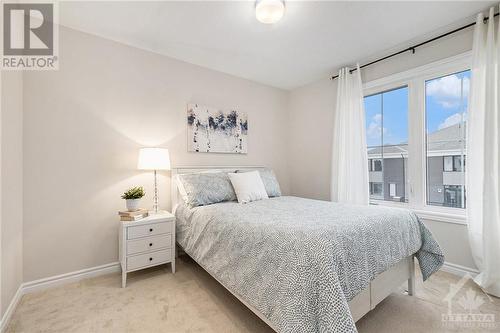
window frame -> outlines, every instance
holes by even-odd
[[[426,90],[426,81],[471,69],[472,59],[470,51],[405,71],[367,82],[363,86],[363,96],[365,97],[404,86],[408,86],[408,185],[408,202],[398,202],[370,199],[371,204],[402,207],[408,208],[416,212],[419,217],[427,219],[451,223],[466,224],[465,215],[465,209],[461,208],[432,206],[427,204],[426,191],[427,174],[426,145]]]

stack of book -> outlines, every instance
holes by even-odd
[[[144,218],[148,216],[148,211],[144,209],[138,209],[140,210],[132,211],[120,211],[118,212],[121,221],[136,221]]]

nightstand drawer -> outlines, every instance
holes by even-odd
[[[164,262],[170,262],[172,257],[172,253],[171,249],[162,250],[145,254],[127,257],[127,271],[133,270],[152,265],[155,265]]]
[[[144,238],[127,242],[127,255],[129,255],[143,252],[155,250],[163,248],[171,248],[172,244],[172,236],[169,232],[169,234]]]
[[[167,233],[172,233],[172,222],[163,222],[161,223],[149,224],[145,225],[135,226],[128,227],[127,235],[127,239],[134,239],[149,236],[157,235]]]

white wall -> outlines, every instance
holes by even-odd
[[[141,203],[147,208],[152,206],[152,174],[136,170],[138,149],[142,146],[160,146],[170,149],[172,165],[265,165],[274,168],[285,193],[289,192],[286,151],[288,92],[234,77],[66,28],[60,28],[60,71],[25,72],[24,77],[24,235],[24,280],[28,281],[117,261],[117,211],[124,208],[124,202],[119,198],[122,192],[132,185],[144,185],[148,196]],[[191,102],[223,108],[233,108],[249,113],[249,138],[248,155],[187,153],[186,106]],[[169,172],[163,172],[160,179],[160,208],[169,209]]]
[[[330,182],[330,175],[333,121],[333,116],[336,100],[337,80],[325,79],[291,91],[289,101],[290,123],[289,165],[291,184],[291,191],[293,195],[329,200]],[[470,29],[417,49],[416,54],[408,53],[377,64],[362,70],[363,81],[366,82],[400,72],[468,51],[472,48],[472,31]],[[466,226],[427,220],[426,224],[434,234],[444,250],[447,261],[456,264],[468,267],[475,268],[468,242]]]
[[[23,198],[22,187],[23,177],[22,170],[23,166],[22,159],[22,140],[23,84],[21,72],[2,72],[1,77],[1,134],[0,138],[1,146],[1,254],[0,260],[1,264],[1,305],[0,318],[1,318],[23,280],[23,262],[22,247],[23,241],[22,228]]]
[[[333,110],[335,106],[337,81],[332,81],[325,77],[325,79],[310,85],[291,91],[289,102],[290,121],[289,126],[289,170],[291,182],[291,193],[295,195],[317,199],[330,200],[330,175],[333,127]]]

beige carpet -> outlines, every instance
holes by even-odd
[[[273,332],[270,328],[221,286],[195,263],[187,257],[179,257],[176,275],[170,274],[170,268],[160,267],[130,274],[127,288],[122,290],[120,274],[113,274],[91,279],[24,296],[12,318],[6,332],[197,332]],[[452,311],[458,313],[466,312],[458,300],[469,300],[470,307],[477,308],[481,300],[485,302],[472,312],[478,312],[495,315],[496,328],[481,328],[477,326],[469,328],[463,326],[447,328],[443,326],[441,316],[449,310],[444,299],[449,290],[449,285],[458,281],[457,277],[440,271],[424,284],[418,282],[416,296],[408,297],[402,290],[391,295],[357,323],[360,332],[500,332],[500,299],[496,298],[488,299],[472,282],[468,282],[455,297],[452,306]]]

